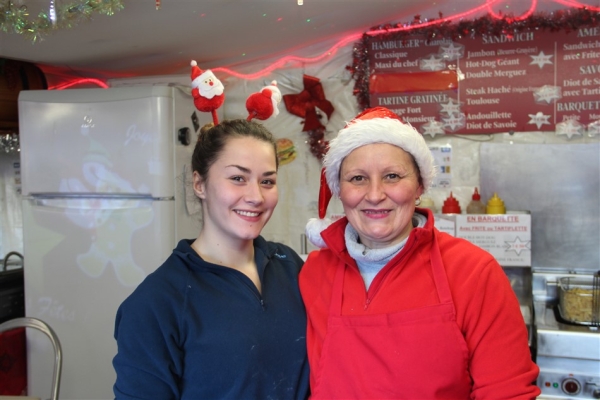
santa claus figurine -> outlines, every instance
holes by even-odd
[[[224,93],[224,86],[216,76],[209,70],[202,71],[197,65],[196,61],[192,59],[191,64],[192,69],[191,73],[192,87],[192,95],[194,100],[194,104],[197,109],[202,112],[212,112],[213,121],[216,126],[219,122],[216,110],[224,103],[225,96]]]
[[[262,88],[259,92],[251,94],[246,101],[246,107],[249,114],[247,120],[249,121],[254,118],[261,120],[265,120],[271,117],[275,117],[279,114],[278,105],[282,99],[282,95],[277,85],[277,83],[274,79],[269,85]]]

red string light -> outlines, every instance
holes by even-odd
[[[350,35],[345,37],[320,55],[312,57],[286,56],[279,59],[268,66],[254,73],[248,74],[240,73],[226,67],[211,68],[212,71],[230,75],[247,80],[254,80],[265,76],[269,74],[273,71],[284,66],[290,62],[296,62],[308,64],[315,63],[332,56],[342,47],[349,43],[357,41],[364,34],[360,33]],[[372,30],[365,33],[370,36],[387,33],[416,30],[439,24],[461,19],[478,12],[485,10],[495,19],[503,19],[505,17],[492,11],[492,6],[501,0],[485,0],[485,3],[470,10],[447,17],[421,23],[386,29]],[[75,81],[53,87],[53,89],[64,89],[76,85],[84,83],[94,83],[101,87],[109,87],[105,82],[95,79],[79,79]],[[588,5],[575,0],[552,0],[556,3],[577,8],[585,8],[592,11],[600,11],[600,7]],[[532,15],[538,5],[538,0],[532,0],[530,7],[524,14],[518,17],[513,17],[512,21],[521,21],[526,19]]]
[[[338,42],[319,56],[311,57],[286,56],[276,61],[272,64],[252,74],[245,74],[236,72],[228,68],[224,67],[210,68],[214,72],[222,72],[240,78],[251,80],[260,78],[267,75],[276,69],[283,66],[287,63],[293,61],[305,63],[315,63],[327,57],[332,56],[336,53],[338,49],[351,42],[358,40],[362,35],[362,33],[347,36]],[[482,10],[488,6],[488,2],[492,4],[501,0],[486,0],[486,4],[474,8],[468,11],[460,13],[438,20],[413,25],[406,27],[393,28],[388,30],[367,31],[367,35],[376,35],[379,33],[386,33],[398,31],[409,30],[426,27],[435,24],[446,22],[455,19],[459,19]]]
[[[98,79],[92,78],[80,78],[66,83],[58,84],[60,85],[51,86],[47,89],[52,90],[61,90],[69,88],[76,85],[85,84],[95,84],[102,88],[108,88],[109,86],[103,81]]]
[[[360,38],[363,34],[356,34],[345,37],[328,50],[318,56],[310,57],[286,56],[276,61],[267,67],[252,74],[247,74],[239,73],[225,67],[210,68],[212,72],[222,72],[237,77],[249,80],[257,79],[266,75],[278,68],[283,66],[289,62],[293,61],[305,63],[314,63],[326,58],[334,55],[340,47],[341,47]]]
[[[295,61],[305,63],[312,63],[317,62],[336,53],[338,49],[351,42],[358,40],[363,34],[354,34],[344,38],[319,56],[305,58],[294,56],[286,56],[276,61],[270,65],[252,74],[247,74],[239,73],[225,67],[213,68],[212,71],[217,71],[248,80],[256,79],[267,75],[276,69],[283,66],[288,62]],[[504,17],[492,12],[492,6],[501,0],[486,0],[485,3],[470,10],[447,17],[418,24],[382,30],[373,30],[365,33],[369,36],[385,33],[414,30],[463,18],[483,10],[486,8],[495,19],[503,19]],[[592,11],[600,11],[600,7],[595,7],[581,3],[575,0],[552,0],[556,3],[578,8],[585,8]],[[530,8],[522,15],[512,20],[518,21],[525,20],[533,14],[538,4],[538,0],[532,0]]]
[[[228,68],[224,67],[214,68],[211,70],[228,74],[240,78],[250,80],[257,79],[264,76],[281,67],[287,63],[293,61],[305,63],[314,63],[335,54],[339,48],[344,46],[350,42],[354,42],[362,36],[362,34],[354,34],[344,38],[319,56],[305,58],[294,56],[285,56],[266,67],[252,74],[245,74],[236,72]],[[394,28],[377,30],[366,32],[367,35],[373,36],[384,33],[389,33],[414,30],[463,18],[486,9],[494,19],[504,19],[502,15],[493,12],[492,6],[501,0],[486,0],[485,3],[470,10],[447,17],[427,22]],[[538,0],[532,0],[530,7],[524,14],[512,19],[516,21],[524,20],[532,15],[537,7]],[[553,0],[554,2],[580,8],[585,7],[592,10],[600,8],[588,6],[573,0]]]
[[[537,6],[538,1],[536,0],[532,0],[531,3],[529,10],[522,15],[518,17],[513,17],[512,19],[516,21],[521,21],[526,19],[533,14]],[[500,14],[496,14],[491,7],[493,2],[488,0],[486,5],[488,9],[489,14],[493,17],[497,19],[501,19],[505,17],[504,16]]]
[[[593,6],[585,4],[582,3],[575,0],[554,0],[554,2],[571,7],[581,8],[585,8],[592,11],[600,11],[600,7]]]
[[[486,0],[486,3],[470,10],[447,17],[423,23],[417,24],[413,24],[409,26],[400,27],[387,29],[375,30],[367,32],[367,34],[373,36],[385,33],[390,33],[404,31],[408,31],[416,29],[424,28],[429,26],[451,21],[451,20],[460,19],[484,9],[501,0]]]

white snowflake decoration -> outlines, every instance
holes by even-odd
[[[551,125],[549,121],[550,115],[543,114],[543,113],[539,111],[535,114],[528,114],[531,119],[529,120],[528,124],[534,124],[536,125],[538,129],[540,129],[542,125]]]
[[[553,101],[562,98],[561,87],[557,86],[545,85],[533,91],[534,98],[537,103],[544,103],[549,104]]]
[[[566,135],[569,140],[574,136],[580,136],[583,134],[584,126],[576,120],[570,119],[569,120],[556,124],[556,135]]]
[[[550,60],[550,58],[554,56],[552,55],[547,55],[542,51],[536,55],[530,55],[531,59],[532,57],[532,63],[531,61],[530,65],[538,65],[541,70],[545,64],[553,65],[551,64],[554,64]]]
[[[420,69],[426,71],[438,71],[443,70],[447,67],[443,59],[436,56],[432,54],[426,59],[419,59],[419,65]]]
[[[421,125],[421,133],[424,135],[429,135],[433,138],[437,134],[443,134],[445,133],[443,128],[444,124],[441,122],[434,120],[430,120],[425,124]]]
[[[449,116],[451,116],[455,114],[460,114],[460,102],[457,101],[451,98],[448,98],[448,102],[447,103],[443,103],[441,104],[442,108],[441,113],[445,113]]]
[[[446,118],[442,118],[443,123],[443,127],[452,132],[454,132],[465,127],[466,117],[464,113],[455,113]]]
[[[587,125],[587,133],[589,137],[593,137],[598,136],[600,135],[600,120],[597,120]]]
[[[464,45],[462,45],[451,42],[447,45],[440,46],[440,52],[443,58],[447,60],[456,60],[464,57]]]

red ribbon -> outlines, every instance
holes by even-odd
[[[325,112],[329,120],[334,110],[333,105],[326,98],[321,84],[318,78],[306,75],[303,75],[304,90],[298,94],[291,94],[282,96],[284,103],[288,112],[304,119],[303,131],[310,131],[318,129],[325,129],[325,126],[321,123],[316,107]]]

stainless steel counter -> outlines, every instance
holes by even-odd
[[[558,278],[565,275],[533,273],[533,279],[535,344],[536,354],[536,362],[540,369],[540,374],[537,382],[542,391],[541,398],[552,399],[600,399],[600,328],[593,326],[572,324],[562,320],[557,308],[556,282]]]

